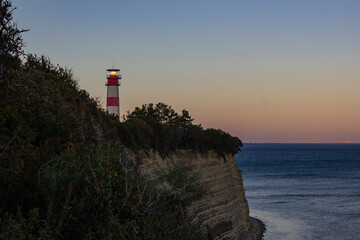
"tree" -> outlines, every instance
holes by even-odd
[[[13,8],[11,2],[7,0],[0,0],[0,79],[7,79],[8,67],[12,65],[20,65],[20,58],[24,53],[23,48],[25,45],[22,38],[21,34],[29,30],[25,29],[18,29],[17,24],[13,22],[13,11],[17,8]]]

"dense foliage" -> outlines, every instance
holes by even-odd
[[[145,179],[139,173],[136,163],[129,158],[125,149],[119,149],[107,144],[98,144],[95,149],[77,145],[69,148],[39,167],[36,182],[39,189],[37,195],[27,197],[32,200],[39,200],[32,206],[19,206],[15,213],[4,207],[3,210],[8,210],[0,218],[0,239],[175,239],[180,237],[186,239],[203,239],[204,235],[199,226],[190,223],[186,217],[186,208],[192,201],[200,199],[204,193],[204,188],[198,182],[196,174],[182,164],[172,165],[158,177],[168,183],[169,189],[156,188],[156,185]],[[178,188],[179,184],[190,187]]]
[[[188,220],[185,208],[193,201],[200,199],[205,194],[205,188],[198,180],[198,175],[188,166],[181,162],[170,165],[158,172],[157,180],[166,184],[159,184],[144,178],[139,172],[137,162],[128,156],[129,150],[153,149],[165,154],[178,148],[193,149],[201,151],[213,149],[221,153],[238,151],[241,141],[220,130],[209,129],[205,130],[199,125],[194,125],[188,112],[184,110],[179,115],[171,107],[162,103],[144,105],[127,114],[125,122],[119,122],[117,118],[104,112],[96,99],[91,98],[86,91],[79,89],[77,82],[73,80],[71,71],[53,64],[46,58],[33,55],[24,55],[21,33],[25,31],[18,28],[12,21],[13,10],[9,1],[0,0],[0,29],[1,33],[0,54],[0,239],[200,239],[204,237],[200,227]]]
[[[192,124],[194,123],[187,110],[182,110],[181,114],[176,113],[171,107],[163,103],[155,104],[144,104],[141,108],[137,107],[132,113],[128,112],[123,123],[117,123],[118,135],[123,143],[135,149],[154,149],[165,155],[170,152],[177,149],[191,149],[203,152],[210,150],[216,150],[219,154],[230,153],[234,154],[239,151],[242,143],[239,139],[219,129],[204,129],[199,125]]]

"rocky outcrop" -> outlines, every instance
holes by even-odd
[[[147,155],[140,156],[141,162],[141,170],[146,174],[151,176],[153,174],[154,166],[164,164],[168,161],[173,161],[182,160],[194,166],[195,169],[200,172],[201,177],[201,181],[207,185],[209,190],[207,194],[203,199],[192,204],[188,210],[189,215],[196,221],[202,221],[208,232],[209,239],[256,239],[258,235],[256,231],[258,230],[256,226],[251,226],[256,222],[249,217],[249,211],[242,180],[241,171],[235,163],[233,156],[229,154],[221,157],[216,153],[212,151],[205,154],[201,154],[188,150],[179,150],[164,160],[156,153],[151,153]]]

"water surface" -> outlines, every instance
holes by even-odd
[[[235,161],[242,170],[245,190],[250,209],[250,215],[255,216],[264,221],[268,229],[265,235],[265,240],[288,239],[292,240],[319,239],[327,240],[336,239],[349,240],[360,239],[360,144],[245,144],[241,152],[235,155]]]

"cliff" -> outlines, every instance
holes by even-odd
[[[200,154],[190,150],[178,150],[166,159],[162,159],[157,153],[151,153],[148,155],[139,156],[141,163],[141,171],[148,176],[153,176],[154,169],[158,166],[164,165],[168,161],[175,161],[182,160],[191,165],[200,173],[200,180],[207,185],[208,191],[206,195],[203,199],[192,204],[188,209],[188,214],[193,220],[202,222],[208,233],[209,239],[261,239],[263,227],[263,224],[259,221],[249,217],[249,209],[244,190],[241,171],[236,164],[232,155],[228,154],[221,158],[216,152],[212,151],[205,154]]]

